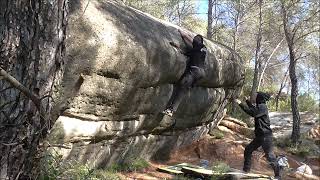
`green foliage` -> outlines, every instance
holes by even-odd
[[[63,177],[67,177],[71,179],[83,180],[90,179],[93,174],[94,170],[89,168],[87,165],[76,164],[72,164],[69,168],[70,169],[67,169],[63,175]]]
[[[196,16],[196,3],[193,1],[170,0],[160,0],[162,1],[154,0],[126,0],[125,3],[130,6],[152,15],[153,16],[178,25],[195,32],[204,35],[206,34],[206,30],[207,22],[201,19]]]
[[[288,147],[292,146],[291,145],[291,141],[289,137],[290,136],[284,136],[286,137],[281,137],[277,139],[275,139],[275,142],[274,140],[276,146],[283,148]]]
[[[47,151],[44,155],[44,156],[41,160],[40,173],[40,177],[37,179],[44,180],[69,179],[82,180],[96,180],[100,179],[117,180],[121,180],[121,178],[115,173],[108,170],[96,170],[92,169],[87,165],[79,164],[79,163],[75,161],[71,162],[67,162],[63,161],[62,156],[58,152],[54,151]]]
[[[62,163],[62,155],[58,154],[58,153],[54,151],[52,152],[46,152],[41,160],[40,165],[41,163],[40,169],[41,167],[40,178],[40,179],[47,180],[56,179],[61,176],[64,173],[65,169],[60,165],[64,165]]]
[[[290,112],[291,110],[291,103],[290,98],[286,98],[288,99],[279,99],[278,105],[278,109],[277,111],[282,112]],[[271,99],[268,103],[269,112],[270,111],[276,111],[276,104],[276,100],[275,99]]]
[[[114,164],[106,169],[100,169],[96,170],[91,168],[86,164],[85,165],[81,164],[75,161],[63,161],[62,155],[55,151],[49,151],[44,154],[44,156],[41,160],[41,168],[40,177],[37,179],[44,180],[66,179],[85,180],[103,179],[114,180],[118,180],[122,179],[115,173],[120,172],[126,172],[139,171],[149,167],[149,163],[145,160],[140,158],[131,159],[124,163],[118,164]]]
[[[109,171],[116,172],[127,172],[140,171],[150,166],[148,162],[144,159],[140,158],[133,158],[125,162],[111,165],[108,169]]]
[[[314,98],[309,94],[307,93],[305,93],[299,96],[298,97],[297,102],[298,100],[299,110],[303,112],[305,111],[314,112],[318,112],[319,110],[318,108],[319,106],[316,102]]]
[[[213,137],[217,139],[222,139],[224,136],[223,132],[217,129],[215,129],[211,131],[210,134],[211,136],[215,136]]]
[[[211,180],[214,180],[221,179],[222,174],[227,172],[231,170],[230,169],[229,165],[226,164],[226,163],[218,161],[219,162],[215,162],[212,167],[213,172],[216,173],[218,173],[213,176],[212,176]]]
[[[168,7],[170,2],[168,1],[156,1],[138,0],[126,0],[125,3],[127,5],[142,11],[150,14],[155,17],[162,19],[164,19],[164,12],[165,12],[167,7]]]
[[[300,113],[301,112],[311,112],[318,113],[319,111],[319,105],[316,101],[313,96],[307,93],[305,93],[300,95],[299,95],[297,99]],[[290,112],[291,110],[291,105],[290,96],[286,97],[288,98],[283,99],[279,99],[278,106],[278,111],[281,112]],[[276,111],[276,99],[274,98],[268,102],[268,106],[270,111]]]
[[[104,170],[95,170],[92,175],[92,179],[97,179],[101,180],[99,179],[103,180],[107,179],[108,180],[121,180],[121,179],[116,173]]]
[[[191,17],[186,18],[183,22],[182,26],[198,34],[200,34],[204,36],[206,35],[206,31],[207,25],[206,21],[203,20],[199,18],[191,16]]]
[[[297,98],[299,109],[300,112],[315,112],[315,113],[319,112],[319,105],[316,100],[314,95],[310,93],[302,93],[304,94],[299,94]],[[276,108],[276,99],[275,97],[270,99],[267,104],[269,109],[269,111],[290,112],[291,110],[291,98],[288,94],[286,98],[280,98],[278,102],[278,111]],[[270,93],[271,94],[277,94],[278,92],[278,87],[275,86],[275,84],[271,84],[271,85],[264,87],[261,91]]]
[[[249,97],[250,95],[251,90],[252,86],[252,81],[254,74],[254,70],[251,68],[247,68],[245,72],[245,79],[242,91],[242,96],[239,98]]]
[[[319,150],[320,150],[318,146],[316,145],[314,141],[310,140],[307,139],[305,135],[302,135],[300,141],[301,142],[297,145],[293,144],[289,136],[283,137],[275,140],[275,144],[279,147],[284,148],[284,149],[292,154],[299,156],[304,157],[315,155],[318,155]]]
[[[300,145],[296,147],[289,147],[288,146],[287,151],[295,155],[303,157],[307,157],[307,156],[311,155],[311,148],[307,146],[305,147],[301,147]]]
[[[270,84],[270,85],[262,87],[260,90],[261,91],[266,92],[270,94],[276,94],[278,91],[279,90],[277,86],[275,85],[277,84]]]
[[[216,173],[225,173],[229,171],[230,169],[229,165],[226,164],[226,163],[218,161],[219,162],[215,162],[212,166],[212,170]]]

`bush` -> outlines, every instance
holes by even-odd
[[[284,149],[292,154],[302,157],[304,157],[312,155],[318,155],[319,151],[319,147],[316,145],[314,141],[310,140],[307,139],[305,135],[302,135],[300,141],[301,142],[297,145],[294,145],[291,140],[288,136],[286,137],[280,138],[276,140],[275,139],[275,144],[279,147],[284,148]]]
[[[63,161],[62,156],[58,152],[54,151],[47,151],[44,155],[44,156],[41,160],[41,162],[40,177],[36,179],[45,180],[67,179],[84,180],[97,180],[101,179],[116,180],[121,180],[121,179],[116,173],[108,171],[109,170],[96,170],[92,169],[87,165],[79,164],[79,163],[75,161],[71,161],[67,162]]]
[[[125,162],[111,165],[108,169],[109,171],[116,172],[127,172],[140,171],[150,166],[148,162],[145,160],[141,158],[134,158]]]
[[[116,173],[104,170],[95,170],[92,175],[93,179],[106,180],[106,179],[109,180],[121,180],[121,179]]]
[[[218,162],[220,161],[216,162],[213,164],[212,169],[215,173],[225,173],[229,171],[230,169],[229,165],[225,164],[227,163],[222,162]]]
[[[289,136],[284,136],[286,137],[281,137],[277,139],[274,139],[275,145],[281,148],[283,148],[290,147],[292,143],[291,142],[291,138],[290,140]]]
[[[90,179],[93,174],[94,170],[89,168],[87,165],[77,164],[72,164],[65,172],[64,174],[63,172],[63,177],[68,177],[69,179],[84,180]]]
[[[299,108],[299,111],[303,112],[308,111],[306,112],[311,112],[318,113],[319,111],[319,105],[312,95],[307,93],[305,93],[298,96],[297,100]],[[278,106],[278,111],[281,112],[287,112],[291,111],[291,104],[290,95],[285,99],[279,99]],[[276,111],[276,99],[274,98],[268,102],[268,106],[270,111]]]
[[[43,157],[40,162],[41,166],[40,167],[40,179],[47,180],[53,179],[57,179],[63,174],[65,170],[62,163],[62,155],[61,155],[54,151],[51,152],[47,151],[49,152],[45,152]]]
[[[219,162],[215,162],[212,167],[213,172],[218,174],[213,175],[211,179],[211,180],[215,180],[222,179],[223,173],[225,173],[229,171],[230,171],[230,169],[229,165],[225,164],[227,163],[221,162],[217,161]]]
[[[279,99],[278,106],[278,110],[276,110],[276,101],[275,99],[271,99],[267,104],[269,109],[269,111],[287,112],[291,111],[291,103],[290,98],[286,99]]]
[[[316,100],[309,94],[307,93],[303,93],[305,94],[299,95],[297,100],[299,105],[299,110],[301,111],[305,111],[318,113],[319,111],[319,104],[317,104]]]

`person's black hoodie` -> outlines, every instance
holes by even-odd
[[[253,117],[254,117],[255,125],[255,136],[258,137],[270,135],[272,135],[272,131],[270,127],[270,122],[267,105],[266,104],[266,100],[267,102],[270,98],[270,95],[266,93],[260,92],[257,93],[256,102],[256,106],[252,105],[252,103],[248,100],[246,100],[247,106],[245,104],[241,103],[239,104],[242,109],[249,115]]]

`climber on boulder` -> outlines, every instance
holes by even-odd
[[[267,159],[270,163],[274,171],[275,177],[276,179],[280,179],[280,171],[281,169],[277,162],[277,160],[273,152],[272,135],[272,131],[270,127],[270,121],[267,107],[266,102],[270,99],[270,95],[266,93],[262,92],[257,92],[256,101],[256,105],[254,105],[248,100],[246,100],[246,105],[237,99],[235,101],[238,103],[242,110],[246,112],[250,116],[254,117],[255,131],[254,129],[255,134],[255,138],[251,141],[249,145],[246,146],[244,153],[244,162],[243,171],[249,172],[251,167],[251,161],[252,153],[261,146],[265,154]]]
[[[183,40],[186,45],[186,51],[182,50],[179,45],[175,44],[174,42],[170,42],[171,45],[179,49],[180,52],[188,57],[188,58],[185,70],[183,74],[180,78],[175,87],[166,108],[163,112],[164,113],[169,116],[172,116],[177,109],[182,99],[188,90],[194,86],[199,80],[203,78],[205,74],[204,70],[206,54],[206,48],[203,42],[203,38],[201,35],[197,35],[194,37],[180,30],[178,30]]]

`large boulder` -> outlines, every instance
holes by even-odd
[[[184,46],[183,42],[178,31],[179,27],[153,17],[147,14],[113,1],[92,0],[92,1],[72,0],[71,5],[67,47],[68,59],[62,85],[59,90],[59,105],[55,108],[62,113],[55,124],[50,137],[51,146],[56,146],[67,158],[76,159],[97,166],[106,166],[112,162],[125,159],[128,153],[132,156],[139,155],[148,158],[166,157],[158,154],[168,153],[172,148],[191,143],[209,130],[204,125],[215,122],[222,113],[229,97],[242,85],[244,70],[242,59],[233,51],[224,45],[205,40],[208,51],[206,62],[206,77],[189,92],[182,102],[173,118],[176,120],[175,128],[159,134],[151,135],[153,129],[160,125],[159,112],[163,111],[172,93],[175,84],[183,73],[186,65],[186,57],[169,44],[170,40]]]

